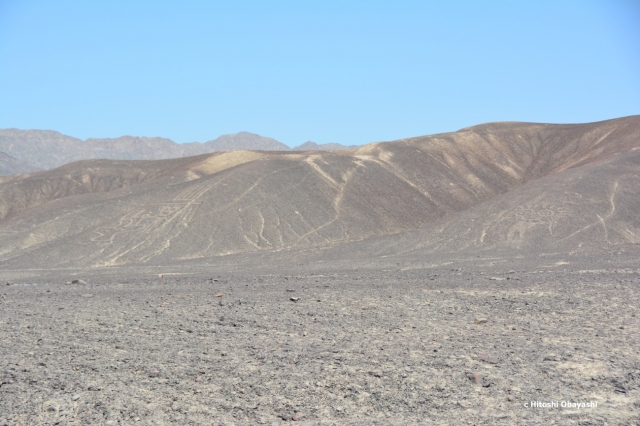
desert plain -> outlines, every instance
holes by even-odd
[[[493,123],[446,134],[369,145],[353,150],[307,152],[233,151],[154,161],[84,160],[52,170],[0,177],[0,425],[263,425],[411,425],[415,424],[640,425],[640,290],[640,119],[636,116],[596,123],[569,125]]]

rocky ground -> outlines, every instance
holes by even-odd
[[[284,424],[335,425],[483,424],[640,425],[640,316],[640,269],[578,271],[468,271],[461,269],[427,269],[416,271],[359,271],[297,275],[244,275],[84,276],[74,284],[69,277],[3,282],[0,291],[0,425],[114,425],[118,424],[271,425]],[[558,407],[530,408],[530,402],[557,403]],[[563,402],[598,404],[594,407],[562,407]]]

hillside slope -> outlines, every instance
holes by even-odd
[[[534,240],[540,231],[524,219],[530,214],[556,216],[569,215],[571,224],[594,227],[593,213],[609,221],[615,217],[601,205],[610,208],[611,186],[618,178],[618,195],[630,200],[635,196],[637,165],[633,160],[640,145],[640,116],[579,125],[554,125],[519,123],[495,123],[464,129],[458,132],[369,145],[354,151],[310,152],[277,152],[233,151],[180,159],[179,164],[149,162],[145,167],[155,170],[141,178],[139,172],[129,171],[131,178],[109,187],[85,185],[82,194],[71,191],[16,209],[20,191],[37,192],[37,178],[44,184],[52,180],[56,170],[32,174],[28,184],[10,180],[0,183],[0,211],[9,212],[0,223],[0,260],[6,267],[19,268],[36,261],[44,267],[113,265],[175,262],[239,253],[264,252],[319,247],[334,247],[351,242],[406,232],[424,233],[418,240],[402,242],[394,251],[419,250],[461,250],[474,247],[478,231],[485,229],[481,243],[499,245],[505,228],[492,228],[491,219],[501,224],[512,219],[514,228],[506,240],[522,245]],[[635,203],[619,201],[617,213],[626,217],[624,224],[634,223],[638,216]],[[573,173],[592,179],[594,186],[570,188],[568,177],[552,178]],[[91,162],[67,165],[66,174],[85,173],[92,182]],[[101,173],[120,177],[123,172],[102,160]],[[572,191],[583,195],[575,199],[558,195]],[[561,225],[553,225],[552,233],[566,232]],[[464,242],[448,248],[448,238]],[[479,218],[489,218],[483,226],[473,224]],[[438,222],[442,230],[427,228]],[[596,200],[591,204],[582,202],[590,197]],[[447,226],[437,221],[452,219]],[[625,169],[625,178],[615,177]]]

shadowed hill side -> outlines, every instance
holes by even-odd
[[[541,198],[550,190],[549,183],[537,185],[537,179],[586,170],[608,161],[618,153],[631,153],[640,146],[640,116],[580,125],[553,125],[518,123],[500,123],[464,129],[458,132],[369,145],[355,151],[281,152],[231,151],[183,159],[180,165],[165,170],[134,185],[101,193],[91,193],[60,198],[26,210],[0,222],[0,260],[6,267],[20,268],[36,259],[44,267],[109,265],[176,262],[230,254],[302,249],[312,247],[328,248],[346,243],[410,231],[465,214],[473,208],[490,208],[494,200],[509,200],[517,188],[529,188]],[[592,222],[588,206],[578,203],[575,214],[581,217],[574,223]],[[12,198],[1,196],[9,190],[11,182],[0,183],[0,202],[7,204],[2,211],[11,211]],[[424,235],[412,247],[425,248],[419,244],[436,240]],[[447,248],[443,240],[437,240],[434,250]],[[568,208],[557,197],[553,208]],[[490,241],[492,233],[488,228],[484,241]],[[534,234],[530,233],[524,239],[531,242]],[[594,189],[594,197],[603,197]]]
[[[138,161],[85,160],[65,165],[51,171],[22,175],[13,175],[0,177],[0,221],[19,214],[23,211],[58,199],[84,194],[107,192],[122,188],[126,188],[158,177],[168,173],[179,175],[180,166],[198,160],[198,156],[187,158],[150,162]]]

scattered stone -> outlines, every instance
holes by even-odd
[[[548,361],[553,362],[557,361],[557,359],[555,355],[546,355],[545,357],[544,355],[543,361]]]
[[[86,294],[82,294],[81,297],[88,298],[94,297],[93,296],[93,294],[88,293]]]
[[[514,396],[512,395],[508,395],[507,400],[511,402],[515,400]]]
[[[224,294],[220,293],[219,293],[215,295],[215,297],[220,298],[224,297]]]
[[[286,292],[295,292],[295,289],[286,289]]]
[[[296,302],[300,299],[297,297],[290,297],[289,301],[290,300],[291,301]]]
[[[80,279],[75,279],[71,281],[71,284],[82,284],[86,285],[87,283],[84,281]]]
[[[303,413],[299,412],[295,412],[292,417],[292,420],[295,421],[301,421],[305,416]]]
[[[485,317],[479,317],[474,320],[475,324],[484,324],[488,322],[488,319]]]
[[[73,401],[77,401],[80,397],[80,395],[76,394],[72,396],[71,399]]]
[[[489,280],[498,281],[502,281],[506,280],[506,278],[500,277],[490,277]]]
[[[158,274],[158,278],[161,279],[163,278],[163,274]]]
[[[159,377],[159,371],[157,370],[151,370],[148,375],[150,378],[154,378]]]
[[[195,379],[195,382],[201,382],[202,378],[201,376],[197,376]]]

